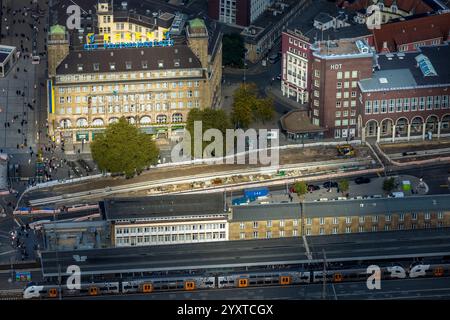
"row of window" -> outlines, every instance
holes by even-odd
[[[173,243],[189,241],[194,241],[217,240],[226,240],[226,232],[209,232],[205,233],[192,233],[180,234],[158,235],[137,236],[131,237],[126,236],[124,237],[116,237],[116,245],[120,246],[125,245],[143,245],[154,244]]]
[[[116,94],[121,90],[125,92],[131,91],[151,89],[166,89],[170,88],[175,89],[179,88],[179,89],[187,87],[189,88],[193,86],[199,87],[200,81],[180,81],[178,82],[164,82],[133,84],[126,84],[118,85],[120,84],[106,86],[100,85],[85,86],[67,87],[59,87],[58,90],[59,94],[70,93],[77,93],[84,92],[82,93],[93,92],[110,92]]]
[[[141,79],[153,79],[157,80],[163,78],[195,77],[198,77],[202,75],[202,70],[181,70],[179,71],[148,72],[138,72],[140,73],[132,72],[111,73],[101,74],[92,74],[70,75],[57,76],[56,79],[57,82],[75,82],[84,81],[82,82],[105,80],[132,80],[140,78]],[[116,70],[116,64],[110,64],[108,68],[112,71]],[[142,68],[145,69],[146,67],[145,60],[142,64]],[[100,67],[93,66],[94,70],[95,69]]]
[[[449,99],[447,94],[442,96],[431,96],[423,97],[403,98],[384,100],[367,100],[365,103],[365,114],[389,113],[415,111],[419,110],[446,109],[449,107]]]
[[[197,98],[201,95],[198,90],[192,91],[190,90],[185,92],[183,91],[178,91],[169,92],[157,93],[153,95],[149,93],[150,94],[111,96],[94,96],[90,97],[90,103],[94,105],[106,103],[106,101],[111,102],[127,102],[142,101],[140,102],[158,100],[177,99],[190,98],[194,97]],[[73,102],[77,104],[85,103],[89,103],[89,98],[85,96],[77,96],[73,100],[71,95],[66,97],[62,96],[58,99],[60,104],[69,104]]]
[[[91,114],[104,114],[107,110],[109,114],[113,113],[133,113],[137,112],[168,111],[170,106],[170,109],[174,109],[193,108],[200,108],[200,103],[198,100],[185,102],[181,101],[177,102],[165,103],[146,104],[136,105],[135,104],[119,106],[120,105],[109,105],[107,108],[103,106],[91,106]],[[89,114],[89,107],[76,107],[72,108],[71,106],[58,106],[58,114],[62,115],[81,114]]]
[[[140,227],[123,227],[125,228],[117,227],[116,230],[116,234],[127,234],[144,233],[167,232],[185,231],[196,230],[226,229],[226,223],[210,223],[208,224],[185,224],[168,226]]]
[[[364,223],[368,217],[373,222],[379,222],[379,215],[374,215],[372,216],[362,216],[358,217],[359,223]],[[344,217],[346,224],[351,224],[354,218],[357,217],[347,216]],[[386,222],[390,222],[392,219],[392,215],[388,214],[383,216]],[[332,217],[332,224],[336,225],[339,224],[339,217]],[[313,219],[314,218],[308,217],[306,219],[306,225],[312,225]],[[324,225],[326,217],[319,217],[319,225]],[[273,227],[273,221],[271,220],[266,220],[266,227]],[[399,221],[404,221],[405,217],[404,212],[398,215]],[[424,216],[425,220],[431,220],[431,213],[425,213]],[[252,221],[253,228],[259,228],[259,221]],[[418,216],[417,213],[411,213],[411,219],[416,221]],[[443,219],[443,212],[437,212],[437,219]],[[297,227],[299,222],[298,219],[293,219],[293,227]],[[285,226],[285,220],[281,219],[279,223],[280,228]],[[240,222],[240,228],[241,230],[245,229],[245,222]]]
[[[291,235],[290,233],[286,234],[286,231],[282,230],[279,231],[279,237],[292,236],[298,236],[298,229],[293,229]],[[364,226],[358,226],[358,232],[367,232],[370,230]],[[339,234],[339,228],[334,226],[331,230],[331,234]],[[252,235],[254,239],[258,239],[261,233],[257,231],[253,231]],[[272,238],[273,236],[272,231],[267,231],[263,234],[265,234],[265,238]],[[388,224],[383,227],[383,231],[388,231],[392,230],[392,226]],[[373,232],[379,231],[378,225],[374,225],[369,229]],[[312,231],[311,228],[305,228],[305,235],[312,235]],[[327,234],[325,228],[319,228],[319,234],[323,235]],[[240,232],[240,240],[246,239],[246,232]],[[398,224],[397,227],[398,230],[404,230],[406,225],[402,224]],[[345,233],[352,233],[352,227],[348,226],[345,229]],[[436,227],[444,227],[444,222],[438,222]],[[426,228],[431,228],[431,223],[425,223],[424,226]],[[415,224],[411,224],[411,229],[416,229],[417,225]]]

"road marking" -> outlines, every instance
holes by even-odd
[[[9,251],[0,253],[0,255],[6,255],[11,253],[15,253],[16,251],[17,250],[13,250]]]
[[[306,236],[304,235],[302,236],[306,251],[306,253],[308,260],[312,260],[312,255],[309,249],[308,242],[307,244]]]

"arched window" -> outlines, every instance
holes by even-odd
[[[72,125],[70,120],[68,119],[64,119],[60,121],[60,126],[63,128],[70,128]]]
[[[136,122],[135,118],[133,117],[128,117],[127,119],[130,124],[135,124]]]
[[[167,123],[167,116],[165,115],[158,115],[157,117],[157,121],[155,122],[160,123]]]
[[[114,117],[109,119],[109,124],[115,123],[118,122],[118,118]]]
[[[81,118],[77,120],[76,123],[77,127],[86,127],[88,126],[88,122],[87,119],[83,118]]]
[[[140,124],[150,124],[151,122],[151,117],[149,116],[143,116],[140,120]]]
[[[183,121],[183,115],[180,113],[176,113],[172,115],[172,122],[174,123],[178,123]]]
[[[103,119],[102,119],[96,118],[98,119],[94,119],[92,123],[93,126],[104,126],[104,122]]]

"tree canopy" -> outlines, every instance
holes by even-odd
[[[222,40],[223,46],[222,53],[223,51],[223,65],[232,67],[243,68],[244,66],[243,60],[245,51],[245,47],[243,38],[238,34],[227,34],[229,35],[224,35]]]
[[[97,164],[100,170],[105,170],[112,173],[124,173],[127,177],[131,177],[140,172],[147,166],[158,163],[159,150],[150,136],[142,132],[135,126],[130,124],[123,116],[118,122],[108,125],[104,133],[96,135],[96,139],[91,144],[92,157]]]
[[[301,197],[302,197],[308,192],[307,187],[307,183],[304,181],[297,181],[299,182],[295,182],[294,186],[294,190],[300,198]]]
[[[253,120],[257,120],[255,121],[261,120],[263,123],[272,119],[274,115],[274,109],[273,100],[269,98],[262,98],[258,97],[258,89],[256,83],[249,83],[247,84],[242,84],[234,93],[234,97],[232,115],[232,120],[236,127],[241,128],[248,128]]]
[[[383,190],[387,193],[389,193],[394,190],[395,186],[395,180],[392,176],[391,178],[388,178],[383,181]]]
[[[349,189],[349,181],[347,180],[341,180],[338,184],[339,190],[340,190],[342,194],[343,193],[347,192]]]

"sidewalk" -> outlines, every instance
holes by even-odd
[[[268,67],[263,66],[260,62],[253,64],[252,64],[248,62],[247,63],[248,66],[246,70],[242,69],[227,67],[226,66],[223,70],[223,74],[227,74],[242,75],[244,74],[244,70],[246,75],[256,75],[264,73],[268,71]]]
[[[281,103],[282,104],[292,108],[293,109],[295,109],[307,111],[308,109],[308,104],[301,104],[285,96],[284,97],[281,90],[279,87],[279,82],[277,81],[272,85],[270,86],[265,88],[265,92],[267,96]]]

